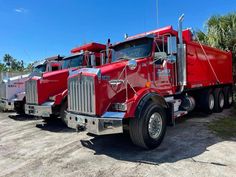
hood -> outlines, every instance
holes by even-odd
[[[96,115],[101,116],[107,111],[114,111],[112,109],[113,103],[124,103],[126,100],[126,79],[125,75],[127,71],[127,77],[130,84],[135,88],[141,87],[145,86],[147,79],[146,70],[147,68],[145,59],[140,61],[139,59],[138,64],[136,69],[131,71],[127,66],[128,60],[123,60],[109,64],[104,65],[96,68],[99,70],[99,74],[95,74],[90,72],[86,72],[79,73],[85,76],[89,76],[94,78],[95,88],[95,99]],[[128,84],[128,99],[134,95],[134,92]],[[112,83],[118,83],[117,84]]]
[[[67,69],[63,69],[65,70],[62,70],[46,73],[43,74],[42,77],[38,77],[37,82],[38,100],[38,104],[42,104],[50,99],[48,98],[51,97],[63,92],[63,91],[67,89],[67,79],[69,75],[69,70]]]

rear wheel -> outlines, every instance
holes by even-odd
[[[213,93],[211,89],[210,89],[208,90],[207,90],[201,93],[200,99],[200,103],[199,101],[201,107],[203,111],[209,114],[211,114],[213,111],[215,104],[214,94]]]
[[[230,108],[232,106],[233,102],[233,94],[232,87],[226,87],[224,88],[225,102],[225,108]]]
[[[215,103],[213,111],[217,113],[222,112],[225,104],[225,99],[223,91],[221,88],[216,88],[214,91],[214,95]]]
[[[135,145],[139,146],[146,149],[152,149],[158,147],[161,143],[164,137],[166,130],[166,116],[165,109],[161,106],[153,102],[149,102],[141,112],[140,116],[134,118],[130,120],[129,128],[130,134],[131,139]]]

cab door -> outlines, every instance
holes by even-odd
[[[173,76],[175,75],[173,74],[174,68],[174,63],[169,62],[167,54],[167,44],[164,40],[160,41],[160,39],[157,39],[155,42],[155,50],[153,66],[154,70],[153,76],[153,80],[155,88],[163,95],[168,95],[173,94],[173,90],[174,80]]]

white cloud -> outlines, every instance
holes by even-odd
[[[26,13],[27,11],[27,9],[21,8],[17,8],[13,10],[17,13]]]

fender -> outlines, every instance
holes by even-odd
[[[139,115],[143,107],[151,100],[155,102],[160,104],[161,105],[165,108],[168,108],[168,105],[165,100],[164,97],[162,97],[160,93],[158,93],[155,89],[149,88],[145,88],[140,90],[139,90],[135,96],[128,101],[127,110],[125,117],[126,118],[130,118],[135,117]],[[135,111],[137,110],[141,110],[139,112]],[[137,109],[139,106],[141,109]]]
[[[59,105],[67,98],[68,90],[68,89],[64,90],[62,93],[55,95],[55,105]]]

